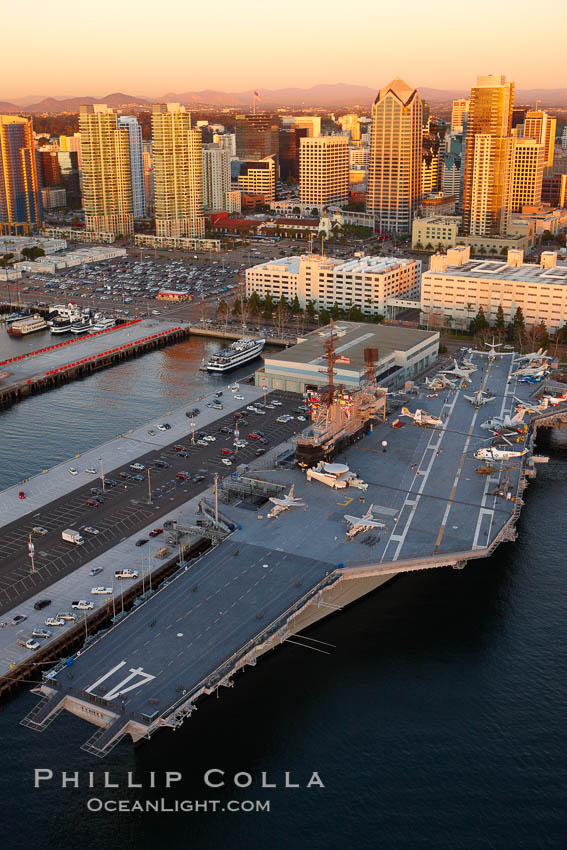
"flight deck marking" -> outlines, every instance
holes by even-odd
[[[443,538],[447,521],[458,484],[459,484],[461,472],[468,449],[480,407],[476,407],[473,416],[464,446],[449,498],[433,551],[433,554],[437,554]],[[481,384],[480,392],[484,391],[492,365],[493,364],[489,363],[483,380]]]

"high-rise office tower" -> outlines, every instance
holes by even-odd
[[[417,92],[401,80],[395,79],[380,91],[372,107],[372,120],[368,170],[367,211],[375,214],[376,226],[381,231],[405,233],[411,232],[411,223],[421,199],[422,135],[422,102]]]
[[[41,223],[42,211],[32,121],[28,119],[12,115],[0,115],[0,233],[15,235],[24,235]]]
[[[456,200],[456,209],[460,212],[462,197],[462,188],[464,165],[464,146],[463,133],[456,132],[452,132],[446,135],[445,150],[442,156],[443,167],[441,185],[442,191],[444,196],[455,196]]]
[[[483,236],[507,234],[510,210],[514,152],[511,125],[514,91],[514,84],[506,82],[502,75],[478,76],[476,85],[472,88],[467,126],[467,135],[462,207],[463,220],[462,225],[465,234]]]
[[[40,182],[42,187],[53,187],[62,185],[62,180],[58,157],[58,152],[42,150],[37,153],[37,158],[39,166]]]
[[[301,115],[297,116],[283,115],[281,119],[282,126],[286,128],[295,127],[298,129],[304,129],[307,131],[306,135],[310,137],[317,137],[321,135],[321,116],[315,116]]]
[[[199,238],[204,235],[202,188],[202,140],[201,131],[192,127],[190,114],[179,103],[163,103],[152,106],[152,129],[154,164],[154,206],[157,236],[172,237],[185,236]]]
[[[541,203],[545,149],[544,145],[531,138],[516,138],[514,142],[513,176],[511,198],[511,209],[515,212],[521,212],[523,206],[533,206]]]
[[[352,142],[359,142],[361,138],[361,128],[359,116],[353,113],[344,115],[339,118],[337,123],[340,125],[343,132],[348,132]]]
[[[235,125],[236,137],[236,157],[241,160],[260,160],[268,156],[279,153],[279,124],[277,116],[267,113],[236,115]]]
[[[462,99],[453,100],[452,104],[451,127],[451,132],[462,132],[464,122],[468,115],[470,101],[467,99],[460,98]]]
[[[203,159],[203,204],[205,208],[216,211],[227,209],[227,195],[231,190],[231,170],[230,166],[231,158],[229,150],[221,148],[220,145],[212,144],[203,145],[202,155]]]
[[[300,202],[318,207],[330,204],[347,204],[349,195],[349,182],[350,160],[348,136],[320,136],[318,137],[305,137],[300,140]]]
[[[132,205],[134,218],[143,218],[146,214],[146,203],[144,181],[144,170],[142,154],[142,130],[140,124],[135,116],[120,116],[118,120],[118,126],[127,130],[128,132],[130,155],[130,168],[132,191]]]
[[[71,150],[58,151],[57,155],[61,176],[61,182],[66,191],[67,206],[80,206],[81,202],[81,196],[80,177],[78,159],[78,152]]]
[[[236,184],[235,188],[242,193],[244,204],[247,196],[261,196],[261,202],[267,205],[275,200],[276,184],[276,156],[272,155],[261,160],[244,161],[236,159],[231,161],[231,171],[232,181]]]
[[[544,145],[544,167],[553,167],[556,127],[556,118],[551,116],[544,111],[528,111],[525,116],[523,134],[524,138],[534,139],[539,143]]]
[[[129,131],[118,126],[118,114],[105,104],[81,105],[79,115],[79,122],[83,163],[83,194],[85,217],[85,226],[88,231],[101,231],[110,232],[120,235],[129,235],[133,233],[132,185],[131,181]]]
[[[82,171],[82,157],[81,138],[81,134],[78,132],[71,136],[67,136],[63,135],[59,136],[59,151],[72,151],[77,153],[79,171]]]
[[[299,181],[299,164],[300,142],[301,138],[306,138],[309,134],[307,128],[299,128],[294,126],[280,127],[279,134],[279,153],[280,175],[281,180],[285,181],[291,178],[296,181]]]

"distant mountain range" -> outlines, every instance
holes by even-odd
[[[169,92],[156,99],[119,93],[113,93],[101,98],[87,96],[60,99],[49,97],[30,104],[30,97],[22,98],[17,102],[0,102],[0,112],[15,112],[24,111],[33,113],[56,112],[77,112],[81,104],[105,103],[115,107],[149,107],[153,102],[174,101],[190,106],[240,107],[247,108],[252,104],[253,90],[233,93],[214,90]],[[313,107],[336,108],[355,106],[370,106],[376,96],[378,88],[345,84],[322,84],[307,88],[285,88],[273,90],[260,89],[260,108],[286,107],[307,108]],[[524,90],[518,89],[515,94],[516,103],[534,105],[539,100],[541,106],[567,107],[567,89],[538,89]],[[454,99],[469,95],[467,90],[445,90],[419,86],[420,97],[432,104],[447,103]]]

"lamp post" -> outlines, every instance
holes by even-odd
[[[33,574],[37,572],[35,568],[34,557],[35,551],[35,547],[32,541],[32,532],[29,532],[29,540],[28,544],[29,556],[31,560],[31,568],[30,573]]]
[[[102,457],[99,458],[100,468],[100,475],[102,492],[104,493],[105,491],[105,482],[103,466],[103,461]]]
[[[192,431],[192,435],[191,439],[192,445],[195,445],[195,421],[192,420],[190,423]]]
[[[149,468],[147,469],[148,477],[148,502],[151,506],[152,503],[151,484],[151,472]]]

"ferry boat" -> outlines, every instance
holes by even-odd
[[[84,315],[77,321],[73,322],[70,329],[72,333],[77,335],[80,334],[90,332],[92,325],[91,319],[88,315]]]
[[[89,329],[89,333],[95,333],[101,331],[107,330],[115,327],[117,321],[113,318],[99,318]]]
[[[74,315],[76,316],[57,316],[53,319],[50,330],[52,334],[62,334],[70,332],[73,322],[78,320],[81,317]]]
[[[59,317],[67,317],[72,316],[76,319],[80,314],[77,304],[71,302],[67,305],[54,305],[49,312],[46,320],[49,327],[52,327],[54,320]]]
[[[222,350],[211,356],[207,364],[207,371],[215,373],[224,373],[243,365],[259,356],[264,348],[266,340],[264,338],[256,339],[249,337],[244,337],[231,344],[229,348]]]
[[[8,333],[14,336],[23,336],[47,328],[47,323],[44,318],[37,314],[12,321],[7,329]]]

